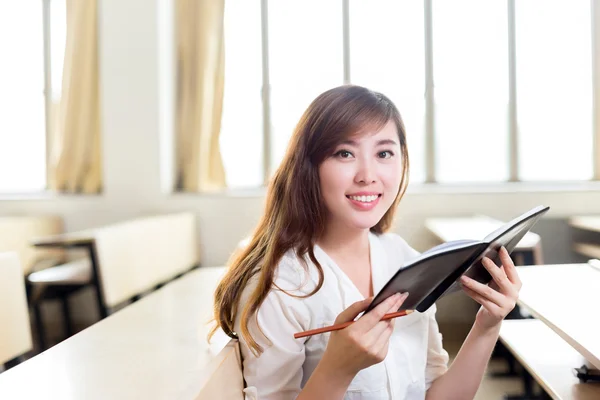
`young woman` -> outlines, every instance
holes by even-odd
[[[268,189],[265,211],[248,245],[232,261],[228,271],[215,293],[215,316],[218,326],[227,334],[240,340],[247,399],[472,399],[476,393],[499,332],[501,322],[515,304],[521,284],[513,264],[505,249],[501,253],[502,267],[485,258],[484,264],[495,280],[490,287],[468,279],[462,281],[465,292],[482,305],[471,331],[450,368],[435,317],[435,305],[424,313],[415,313],[394,320],[379,321],[385,313],[397,311],[408,294],[398,294],[391,297],[349,327],[335,332],[295,340],[293,333],[353,320],[368,306],[372,298],[399,267],[418,255],[400,236],[388,232],[397,206],[406,188],[409,166],[405,129],[398,110],[386,96],[361,87],[348,85],[332,89],[318,96],[308,108],[297,125],[286,154]]]

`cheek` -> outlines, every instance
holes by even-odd
[[[348,187],[348,179],[352,180],[352,175],[348,173],[348,168],[343,168],[343,165],[325,162],[319,169],[319,176],[321,191],[326,202],[339,201],[344,194]]]
[[[386,190],[397,191],[399,187],[402,177],[402,171],[400,163],[391,163],[385,166],[380,172],[380,177],[384,185]]]

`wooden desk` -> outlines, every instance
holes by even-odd
[[[600,399],[600,384],[581,383],[573,373],[573,367],[583,365],[584,358],[541,320],[528,320],[511,320],[503,321],[500,334],[500,338],[502,342],[540,385],[553,399],[576,400],[587,400]]]
[[[600,232],[600,216],[574,216],[569,219],[569,225],[575,228],[595,232]]]
[[[571,227],[596,234],[600,233],[600,216],[576,216],[569,219],[569,224]],[[573,243],[573,250],[578,253],[587,257],[598,259],[600,258],[600,243]]]
[[[426,219],[425,224],[426,228],[442,243],[454,240],[481,240],[486,236],[504,224],[504,222],[485,216],[474,216],[472,217],[450,218],[430,218]],[[513,251],[513,255],[516,263],[523,264],[543,264],[541,249],[541,240],[540,236],[532,232],[528,232],[517,245]],[[522,262],[519,262],[519,257],[523,257]]]
[[[523,283],[518,303],[529,310],[533,315],[544,322],[594,366],[600,369],[600,315],[598,311],[600,283],[600,271],[587,264],[567,264],[563,265],[550,265],[518,268],[519,275]]]
[[[206,342],[206,335],[210,326],[206,324],[212,311],[212,296],[217,283],[224,272],[224,268],[203,267],[192,271],[158,290],[44,352],[0,375],[0,399],[32,398],[64,400],[77,399],[189,399],[190,392],[202,378],[205,366],[229,340],[222,333],[211,347]]]

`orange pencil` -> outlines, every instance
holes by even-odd
[[[294,338],[298,339],[299,338],[310,336],[327,332],[329,332],[343,329],[349,326],[356,321],[351,321],[343,323],[316,329],[306,331],[297,333],[294,334]],[[385,314],[381,320],[387,320],[392,319],[397,317],[401,317],[412,313],[414,310],[404,310],[402,311]]]

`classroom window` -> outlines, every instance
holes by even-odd
[[[223,113],[220,137],[220,145],[226,177],[227,186],[231,188],[248,187],[257,187],[261,185],[264,177],[262,169],[263,163],[263,127],[261,89],[262,81],[261,30],[260,2],[243,0],[226,0],[225,5],[225,80]]]
[[[405,122],[411,159],[411,182],[478,184],[484,182],[585,180],[598,179],[594,175],[594,148],[593,101],[592,46],[593,26],[589,1],[575,0],[482,2],[474,0],[444,1],[379,0],[280,1],[243,2],[231,0],[226,15],[226,43],[230,43],[227,70],[232,82],[225,96],[225,109],[238,110],[224,115],[223,154],[227,173],[237,176],[229,186],[255,186],[265,181],[279,164],[296,123],[312,99],[326,89],[345,83],[355,83],[383,92],[397,104]],[[229,147],[248,139],[244,157]]]
[[[66,25],[64,0],[44,1],[13,1],[0,3],[0,46],[3,61],[0,65],[0,142],[0,193],[17,193],[38,192],[46,189],[46,162],[47,108],[53,97],[60,96],[59,92],[53,92],[52,88],[60,88],[62,69],[62,55]],[[52,70],[52,75],[47,74]]]
[[[508,88],[507,9],[505,2],[484,2],[476,0],[434,0],[432,9],[433,59],[435,149],[435,175],[438,182],[463,182],[504,181],[508,179],[508,151],[507,144]]]
[[[592,116],[593,94],[590,1],[561,1],[553,0],[540,2],[515,2],[516,32],[517,119],[519,128],[518,142],[519,156],[518,160],[520,177],[524,180],[591,180],[593,171]]]

